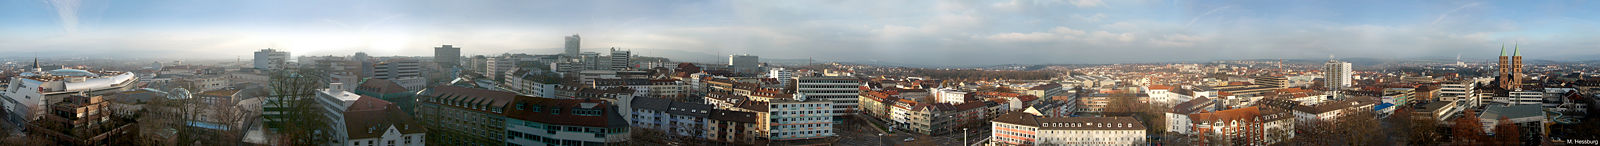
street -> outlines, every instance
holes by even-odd
[[[834,143],[838,145],[863,146],[876,146],[883,145],[887,146],[908,145],[913,145],[920,146],[924,145],[957,146],[962,145],[962,136],[958,128],[954,133],[937,136],[931,136],[919,134],[902,132],[887,133],[881,132],[865,120],[857,118],[845,118],[844,123],[838,125],[835,130],[840,138]],[[972,128],[967,138],[969,143],[976,143],[987,137],[989,129],[978,129]],[[905,141],[905,138],[916,137],[911,141]]]

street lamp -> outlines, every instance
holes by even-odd
[[[968,142],[968,136],[967,131],[968,133],[968,128],[963,128],[963,146],[971,145]]]
[[[878,135],[878,139],[877,141],[879,142],[879,146],[883,146],[884,145],[883,143],[883,139],[882,139],[884,135],[884,133],[879,133]]]

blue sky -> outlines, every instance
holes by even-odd
[[[114,1],[106,0],[13,0],[0,3],[0,52],[12,56],[42,55],[136,56],[203,59],[229,59],[249,56],[249,52],[267,47],[289,50],[298,55],[348,55],[358,51],[376,55],[429,55],[433,46],[448,44],[464,47],[465,54],[550,53],[561,46],[563,35],[582,34],[585,48],[619,47],[645,53],[670,50],[715,54],[751,54],[771,58],[813,58],[836,61],[878,61],[911,64],[977,65],[981,64],[1092,63],[1187,61],[1230,59],[1321,58],[1326,56],[1388,58],[1442,57],[1491,58],[1502,43],[1520,42],[1529,58],[1570,58],[1575,55],[1599,56],[1600,36],[1600,3],[1589,1],[1326,1],[1286,0],[1202,1],[1001,0],[985,1],[928,0],[820,1],[492,1],[353,0],[347,1],[257,0],[219,1],[195,0]]]

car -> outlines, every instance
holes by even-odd
[[[907,137],[909,138],[903,140],[904,142],[908,142],[913,141],[916,139],[913,137]]]

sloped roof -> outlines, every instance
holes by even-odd
[[[421,97],[422,101],[439,100],[435,103],[448,102],[462,102],[467,104],[482,105],[486,105],[490,108],[503,108],[519,96],[515,93],[463,87],[453,86],[436,86],[429,91],[425,97]],[[440,104],[442,105],[451,106],[450,104]],[[483,110],[476,110],[482,112],[488,112]],[[471,110],[474,108],[462,108]]]
[[[997,122],[1029,126],[1039,126],[1037,121],[1037,117],[1033,116],[1033,115],[1021,112],[1009,112],[996,117],[990,121]]]
[[[731,121],[745,123],[756,123],[758,114],[751,112],[746,112],[723,110],[717,110],[715,109],[710,111],[709,118],[714,120],[727,121]]]
[[[1204,113],[1189,114],[1190,120],[1196,122],[1219,121],[1253,121],[1254,117],[1262,115],[1262,110],[1255,106],[1251,106],[1249,107],[1241,108],[1217,111],[1216,112]]]
[[[402,93],[408,92],[409,90],[398,84],[389,80],[379,79],[367,79],[356,88],[356,91],[362,91],[366,92],[383,94]]]
[[[384,110],[390,107],[388,106],[394,105],[393,103],[372,97],[368,96],[361,96],[344,109],[347,111],[361,111]]]
[[[506,115],[508,118],[557,125],[568,125],[592,127],[625,127],[629,124],[622,119],[617,112],[615,107],[604,101],[592,99],[557,99],[520,96],[515,99],[515,103],[524,107],[518,108],[514,107],[507,110]],[[599,115],[578,115],[573,112],[580,109],[593,110],[599,110]]]
[[[659,98],[639,97],[635,97],[631,102],[631,108],[640,109],[644,109],[658,111],[667,111],[672,102],[671,100],[663,99]]]
[[[351,108],[361,108],[361,110],[352,110],[344,113],[346,133],[348,138],[353,139],[373,138],[380,137],[391,127],[395,129],[402,134],[426,133],[426,129],[422,125],[415,122],[410,115],[403,112],[396,105],[369,97],[364,97],[356,102]]]
[[[1162,85],[1152,85],[1148,87],[1148,90],[1172,90],[1173,88],[1172,86]]]
[[[1200,110],[1211,106],[1214,104],[1213,99],[1208,98],[1204,97],[1197,97],[1190,100],[1173,106],[1172,111],[1173,113],[1188,114],[1196,113],[1202,111]]]

